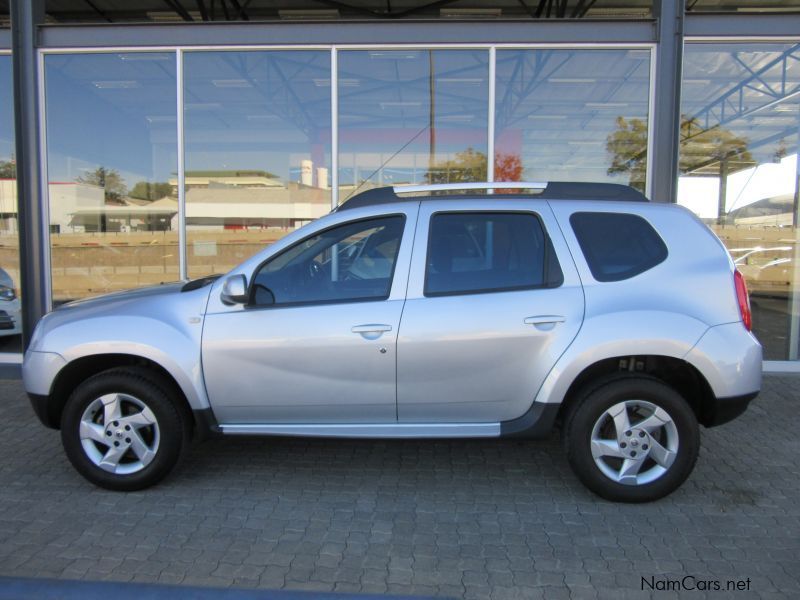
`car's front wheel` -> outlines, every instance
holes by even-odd
[[[699,452],[699,430],[697,420],[690,406],[675,390],[659,380],[644,376],[622,376],[607,380],[587,391],[570,412],[565,423],[564,439],[569,461],[578,478],[591,490],[608,500],[628,502],[644,502],[658,499],[672,492],[682,484],[692,471]]]
[[[62,416],[61,429],[62,442],[69,460],[84,477],[99,486],[115,490],[128,491],[140,489],[153,485],[165,477],[178,462],[188,438],[187,424],[183,415],[171,398],[166,386],[152,373],[142,368],[115,368],[89,378],[77,387],[66,403]]]

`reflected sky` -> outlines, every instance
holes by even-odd
[[[167,181],[177,170],[176,66],[174,53],[112,53],[98,54],[48,55],[45,60],[45,79],[47,103],[48,174],[50,181],[72,181],[99,166],[117,170],[131,187],[138,181]]]

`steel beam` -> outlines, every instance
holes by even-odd
[[[662,202],[676,202],[677,195],[680,107],[680,97],[683,53],[683,25],[685,6],[685,0],[656,0],[654,7],[658,18],[658,44],[656,58],[655,78],[651,83],[654,87],[654,101],[652,122],[652,130],[648,133],[657,143],[651,144],[653,156],[651,158],[652,169],[649,175],[651,182],[651,200]]]
[[[48,213],[43,185],[40,137],[38,72],[36,40],[37,28],[44,19],[44,0],[12,0],[10,6],[13,48],[12,56],[13,68],[18,217],[20,256],[20,273],[23,349],[28,347],[35,324],[50,308],[50,269]]]
[[[685,18],[684,33],[687,38],[756,38],[760,39],[779,38],[797,38],[800,33],[800,11],[793,13],[748,13],[744,14],[728,13],[688,13]]]
[[[634,43],[652,43],[656,40],[654,20],[609,21],[605,20],[554,20],[492,21],[491,28],[481,21],[395,20],[316,22],[218,22],[183,24],[166,23],[158,24],[75,25],[44,26],[40,28],[41,46],[47,48],[96,47],[201,46],[230,45],[294,45],[311,41],[315,44],[453,44],[488,43],[500,44],[561,43],[567,44]]]

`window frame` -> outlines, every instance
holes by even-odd
[[[425,265],[423,277],[423,297],[430,298],[511,292],[516,291],[525,291],[541,289],[555,289],[563,286],[564,282],[563,270],[548,231],[540,214],[532,210],[442,210],[431,213],[428,223],[428,228],[425,255]],[[473,290],[442,292],[432,292],[428,289],[429,263],[428,259],[433,235],[433,220],[440,215],[524,215],[534,217],[541,228],[544,241],[544,254],[545,282],[541,284],[518,286],[509,286],[501,288],[481,288]],[[548,282],[550,253],[561,271],[561,276],[558,281]]]
[[[270,256],[259,263],[253,271],[248,284],[248,300],[244,307],[249,310],[274,309],[309,306],[315,306],[385,301],[390,297],[401,249],[405,235],[407,218],[405,214],[401,212],[372,215],[338,223],[313,232],[275,254]],[[268,264],[312,238],[322,235],[337,228],[349,226],[359,223],[380,220],[394,217],[401,217],[401,234],[395,259],[392,266],[387,293],[381,296],[364,297],[333,300],[318,300],[267,304],[255,304],[255,285],[257,274]]]

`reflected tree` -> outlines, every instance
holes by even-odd
[[[117,204],[121,203],[123,197],[127,194],[127,189],[124,180],[117,170],[100,166],[93,171],[87,173],[76,178],[76,182],[97,186],[103,188],[106,203]]]
[[[508,182],[522,181],[523,177],[523,167],[521,157],[515,154],[496,153],[495,158],[495,181],[510,181]]]
[[[606,150],[612,157],[612,162],[606,172],[610,175],[627,173],[629,177],[629,185],[644,193],[646,176],[647,136],[647,122],[636,118],[628,120],[619,115],[616,120],[616,130],[607,137]]]
[[[153,182],[141,181],[136,183],[130,191],[129,196],[137,199],[153,201],[172,196],[173,190],[173,186],[167,182]]]
[[[11,160],[12,161],[0,161],[0,179],[16,179],[16,165],[15,161]]]
[[[752,161],[752,157],[748,150],[748,140],[720,126],[704,129],[696,118],[682,116],[680,127],[680,173],[706,172],[720,177],[722,182],[720,197],[724,199],[724,183],[732,163],[749,165]],[[611,156],[611,164],[607,171],[609,175],[628,173],[630,185],[644,193],[646,176],[648,131],[646,121],[642,119],[626,119],[620,116],[616,120],[616,130],[607,136],[606,149]],[[721,215],[724,211],[724,204],[719,204],[722,209]]]
[[[487,180],[487,158],[486,154],[469,147],[465,151],[457,153],[453,159],[439,162],[431,166],[425,176],[427,182],[433,184],[478,182]]]
[[[486,154],[469,147],[465,151],[457,153],[453,159],[437,163],[426,173],[425,178],[428,183],[456,183],[483,182],[487,180],[488,174],[488,162]],[[519,155],[498,153],[495,156],[495,168],[494,177],[495,181],[522,181],[523,165]]]

